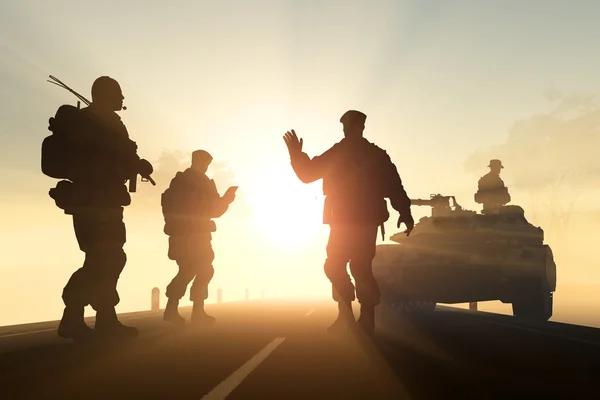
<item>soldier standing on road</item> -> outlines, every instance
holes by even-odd
[[[410,208],[410,202],[396,168],[386,152],[363,137],[366,115],[359,111],[349,110],[341,118],[345,138],[321,155],[311,159],[302,150],[303,140],[298,138],[294,130],[286,133],[284,137],[295,173],[302,182],[310,183],[323,178],[323,192],[325,196],[323,223],[330,225],[330,237],[326,248],[327,256],[324,267],[325,273],[332,285],[332,294],[334,301],[338,302],[338,317],[328,330],[332,332],[340,332],[357,325],[370,334],[374,332],[374,310],[380,299],[380,292],[372,271],[372,261],[375,255],[378,229],[390,218],[385,197],[390,199],[392,207],[400,213],[397,226],[403,222],[407,225],[406,235],[410,234],[414,224]],[[359,320],[355,320],[352,310],[352,303],[357,297],[361,307]],[[346,271],[348,261],[356,287]]]
[[[118,81],[103,75],[92,84],[92,103],[81,111],[71,107],[63,114],[60,108],[55,118],[51,118],[49,129],[53,132],[47,145],[43,145],[42,161],[44,173],[55,178],[63,179],[55,188],[50,190],[50,195],[66,214],[72,215],[75,233],[80,249],[86,254],[83,266],[73,274],[64,289],[62,297],[65,304],[64,313],[58,329],[59,336],[76,340],[88,337],[92,334],[116,337],[136,337],[138,332],[136,328],[122,325],[118,319],[115,309],[120,300],[117,289],[117,283],[127,259],[123,247],[126,241],[126,231],[123,219],[123,209],[132,202],[124,182],[137,178],[137,174],[149,178],[153,171],[152,165],[137,155],[137,145],[130,139],[126,128],[116,112],[122,110],[124,97]],[[89,329],[84,320],[84,309],[89,304],[97,312],[95,330]]]
[[[206,176],[207,170],[213,159],[209,153],[203,150],[198,150],[192,153],[192,162],[191,167],[182,172],[178,172],[171,182],[169,188],[162,194],[162,206],[165,222],[164,233],[169,236],[168,258],[176,261],[179,269],[177,274],[167,287],[166,294],[168,300],[163,317],[165,321],[177,324],[185,324],[185,320],[178,312],[179,301],[185,294],[188,284],[193,280],[189,298],[193,302],[192,323],[211,324],[216,320],[205,312],[204,303],[208,296],[208,286],[214,275],[213,261],[214,255],[211,242],[212,233],[216,231],[216,223],[211,219],[221,217],[228,209],[230,204],[234,201],[237,187],[230,187],[222,197],[219,194],[214,181]]]
[[[496,159],[492,159],[489,163],[490,172],[479,179],[478,184],[478,190],[473,199],[478,203],[483,205],[482,214],[490,214],[498,211],[503,206],[511,201],[511,198],[507,188],[500,176],[501,169],[504,168],[500,160]]]

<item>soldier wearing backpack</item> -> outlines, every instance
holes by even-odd
[[[185,320],[178,312],[179,301],[184,295],[190,282],[194,281],[190,289],[190,299],[193,303],[192,323],[211,324],[216,320],[205,312],[204,303],[208,296],[208,286],[214,275],[214,269],[212,263],[214,259],[214,252],[212,248],[212,233],[216,231],[216,225],[213,219],[221,217],[228,209],[230,204],[234,201],[237,187],[230,187],[223,196],[219,195],[214,181],[206,176],[207,170],[213,159],[209,153],[203,150],[197,150],[192,153],[191,167],[182,172],[177,172],[166,191],[162,194],[161,203],[165,222],[164,233],[169,236],[168,258],[175,261],[178,266],[178,272],[167,287],[166,294],[168,300],[162,319],[177,325],[185,324]]]
[[[112,78],[104,76],[97,79],[92,86],[92,101],[90,105],[82,109],[67,105],[61,106],[50,122],[49,130],[54,133],[45,139],[42,145],[42,169],[45,174],[56,179],[62,179],[49,194],[67,215],[72,215],[75,233],[80,249],[86,254],[83,266],[73,274],[64,288],[62,296],[65,308],[58,330],[59,337],[77,340],[87,338],[92,334],[111,337],[136,337],[138,330],[121,324],[116,315],[115,307],[120,301],[117,289],[117,282],[126,262],[126,255],[123,249],[126,239],[126,232],[123,220],[123,209],[132,202],[125,183],[137,178],[137,173],[148,179],[153,171],[152,165],[137,155],[137,145],[130,139],[126,128],[116,112],[122,109],[124,99],[119,83]],[[84,321],[84,308],[89,304],[96,312],[96,323],[93,331]]]
[[[380,299],[380,292],[372,272],[372,261],[375,255],[377,233],[389,216],[385,197],[390,199],[392,207],[400,213],[397,226],[403,222],[407,225],[406,235],[410,234],[414,224],[410,208],[411,204],[395,166],[386,152],[362,137],[367,115],[351,109],[340,118],[345,138],[321,155],[311,159],[302,150],[303,140],[298,138],[294,130],[286,133],[284,137],[295,173],[302,182],[310,183],[322,178],[325,198],[323,223],[330,225],[329,241],[326,248],[327,256],[324,267],[325,273],[332,284],[332,293],[334,301],[338,302],[338,318],[329,328],[329,332],[341,332],[357,324],[369,334],[374,333],[374,310]],[[360,318],[355,321],[351,305],[356,297],[361,305]],[[348,261],[355,285],[346,271]]]

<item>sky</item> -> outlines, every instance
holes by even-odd
[[[84,256],[77,248],[70,219],[55,207],[47,192],[57,182],[43,175],[40,168],[40,143],[48,135],[47,122],[61,104],[76,104],[75,96],[45,81],[52,74],[89,99],[92,81],[103,74],[120,81],[128,110],[119,112],[142,156],[156,165],[163,151],[188,153],[199,148],[207,149],[228,172],[215,178],[221,193],[230,185],[240,185],[237,201],[219,222],[214,241],[217,271],[210,290],[222,287],[226,299],[242,298],[245,287],[257,292],[328,297],[330,289],[322,270],[328,231],[321,223],[322,199],[319,182],[305,186],[294,177],[282,136],[292,128],[304,139],[304,150],[314,157],[342,138],[339,117],[350,108],[367,113],[366,137],[388,151],[397,166],[410,198],[428,198],[431,192],[457,196],[461,205],[479,210],[473,200],[477,179],[488,171],[484,162],[476,173],[465,170],[465,160],[474,151],[504,142],[513,123],[550,108],[544,94],[549,88],[571,93],[600,93],[600,55],[595,51],[600,7],[597,1],[385,1],[173,1],[54,1],[7,0],[0,3],[0,181],[0,244],[0,301],[19,305],[0,312],[0,325],[59,318],[62,309],[61,290],[71,273],[80,266]],[[149,307],[152,286],[164,290],[177,268],[166,256],[167,241],[157,200],[172,176],[165,173],[155,189],[143,182],[126,212],[128,264],[120,279],[121,312]],[[600,276],[563,275],[575,284],[600,285]],[[397,215],[393,211],[386,231],[394,233]],[[514,200],[526,202],[526,196],[515,191]],[[427,215],[429,210],[415,209],[415,217]],[[510,186],[510,165],[505,180]]]

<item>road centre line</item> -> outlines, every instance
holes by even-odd
[[[205,395],[201,400],[223,400],[234,391],[236,387],[268,357],[286,338],[276,338],[255,355],[227,378]]]

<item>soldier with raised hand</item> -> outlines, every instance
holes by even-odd
[[[185,320],[178,312],[179,301],[184,295],[190,282],[194,281],[190,290],[190,299],[193,303],[192,324],[214,324],[215,318],[207,314],[203,305],[208,296],[208,286],[214,275],[213,261],[215,256],[212,246],[212,233],[216,231],[216,225],[213,219],[221,217],[228,209],[230,204],[234,201],[237,187],[230,187],[223,196],[219,195],[214,181],[205,174],[213,158],[209,153],[203,150],[197,150],[192,153],[192,162],[191,167],[182,172],[178,172],[172,180],[168,189],[163,193],[161,201],[165,223],[164,233],[169,236],[168,258],[177,262],[178,272],[167,287],[166,294],[168,301],[163,316],[165,321],[178,325],[185,324]]]
[[[132,202],[125,183],[137,178],[137,173],[148,178],[153,171],[152,165],[137,155],[137,145],[130,139],[126,128],[116,112],[122,110],[124,97],[118,81],[103,75],[92,84],[92,103],[87,107],[73,112],[68,116],[58,111],[56,117],[50,119],[50,127],[59,146],[43,146],[43,165],[52,170],[52,164],[67,166],[58,174],[50,174],[64,179],[49,194],[66,214],[72,215],[75,233],[80,249],[86,254],[83,266],[73,274],[64,288],[62,296],[65,308],[58,330],[59,336],[76,340],[87,338],[92,334],[96,336],[130,338],[136,337],[138,333],[136,328],[123,325],[118,319],[115,308],[120,300],[117,289],[118,280],[127,260],[123,247],[126,241],[126,231],[123,219],[123,208]],[[84,308],[89,304],[96,312],[94,331],[88,327],[84,320]]]
[[[483,205],[482,214],[490,214],[497,213],[501,207],[505,205],[511,201],[511,197],[506,186],[500,176],[500,171],[504,168],[500,160],[496,159],[492,159],[489,163],[490,172],[489,172],[478,180],[478,191],[475,193],[474,200],[478,203]]]
[[[332,285],[332,297],[338,304],[338,317],[328,330],[332,332],[344,331],[357,324],[369,334],[374,333],[374,310],[380,299],[379,288],[372,271],[372,262],[375,255],[378,229],[389,217],[386,198],[390,199],[392,207],[400,213],[397,226],[404,222],[407,226],[406,235],[410,234],[414,224],[410,208],[411,204],[395,166],[386,152],[363,137],[366,115],[356,110],[349,110],[339,119],[343,126],[344,138],[321,155],[311,159],[306,153],[302,152],[303,140],[298,138],[294,130],[287,132],[284,137],[295,173],[302,182],[310,183],[323,178],[324,210],[323,223],[330,225],[330,237],[326,248],[327,256],[324,267],[325,273]],[[357,297],[361,307],[360,317],[356,322],[352,309],[352,303]],[[348,261],[355,286],[347,271]]]

